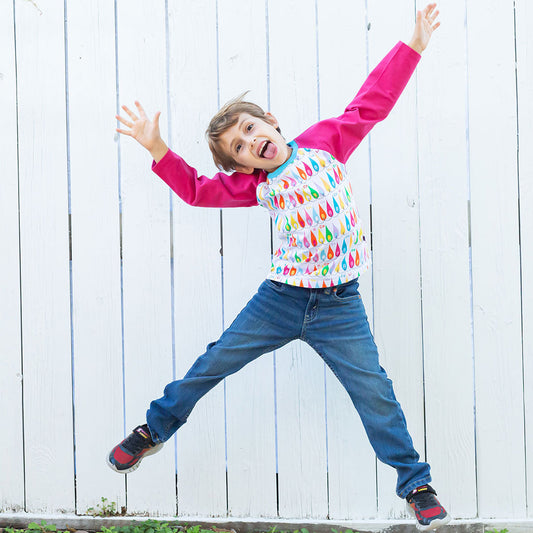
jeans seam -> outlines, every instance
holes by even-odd
[[[410,491],[420,486],[431,482],[431,477],[432,476],[428,475],[419,480],[410,482],[405,489],[403,489],[401,493],[397,493],[399,497],[404,498],[408,495]],[[330,369],[335,376],[344,388],[346,389],[342,380],[335,369],[324,356],[309,339],[302,335],[301,339],[307,343],[319,354],[325,363]],[[411,445],[414,450],[414,444],[413,444],[411,435],[409,434]],[[405,421],[405,415],[404,418]]]
[[[324,362],[330,369],[338,380],[343,386],[346,389],[343,382],[339,376],[337,372],[323,354],[317,349],[315,345],[312,344],[310,340],[304,336],[300,338],[310,345],[323,360]]]
[[[336,293],[333,293],[333,297],[334,301],[341,302],[348,302],[362,299],[362,295],[358,294],[359,295],[350,296],[343,298],[336,295]]]

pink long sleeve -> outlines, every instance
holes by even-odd
[[[210,179],[203,175],[199,176],[196,170],[190,166],[179,156],[169,149],[164,157],[157,163],[152,162],[152,170],[167,183],[173,191],[189,205],[207,207],[244,207],[257,205],[256,189],[258,184],[266,179],[266,174],[257,170],[252,174],[247,174],[236,172],[229,175],[221,172],[217,173]]]
[[[400,96],[422,56],[402,42],[398,42],[370,74],[353,100],[339,117],[324,120],[317,123],[306,130],[295,139],[296,143],[301,147],[323,149],[334,155],[338,160],[345,163],[351,154],[376,123],[386,118]]]

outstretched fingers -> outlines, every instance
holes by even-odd
[[[132,128],[133,124],[125,119],[119,115],[115,115],[115,118],[121,122],[121,123],[130,128]]]
[[[437,10],[432,16],[428,17],[428,20],[431,25],[433,25],[433,23],[438,15],[439,15],[439,11]],[[438,22],[437,24],[439,24]]]
[[[418,12],[425,24],[428,24],[432,32],[440,26],[440,21],[434,24],[435,20],[439,14],[439,10],[435,10],[437,3],[428,4],[422,12]]]
[[[431,3],[427,5],[424,10],[424,16],[427,17],[431,16],[431,15],[437,4],[435,3]]]
[[[132,120],[138,120],[138,117],[125,105],[121,105],[122,109],[129,115]]]
[[[135,104],[139,111],[141,117],[143,118],[147,118],[147,116],[142,106],[139,101],[135,101]]]

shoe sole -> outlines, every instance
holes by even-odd
[[[127,469],[120,470],[116,468],[116,466],[111,462],[109,458],[109,453],[106,457],[106,462],[109,467],[114,471],[121,474],[125,474],[130,473],[136,470],[139,466],[143,458],[147,456],[152,455],[158,452],[163,447],[164,443],[159,443],[151,449],[144,454],[133,466]]]
[[[417,520],[416,528],[421,531],[429,531],[434,530],[449,523],[452,519],[448,513],[443,519],[436,519],[432,521],[429,525],[425,526],[419,523],[416,517],[416,513],[407,502],[406,507],[409,514]]]

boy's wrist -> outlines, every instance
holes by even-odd
[[[161,139],[157,142],[156,142],[154,146],[149,150],[152,157],[157,164],[164,156],[167,152],[168,151],[168,147],[162,139]]]
[[[408,43],[409,48],[410,47],[418,53],[421,55],[424,49],[420,43],[417,40],[413,39]]]

